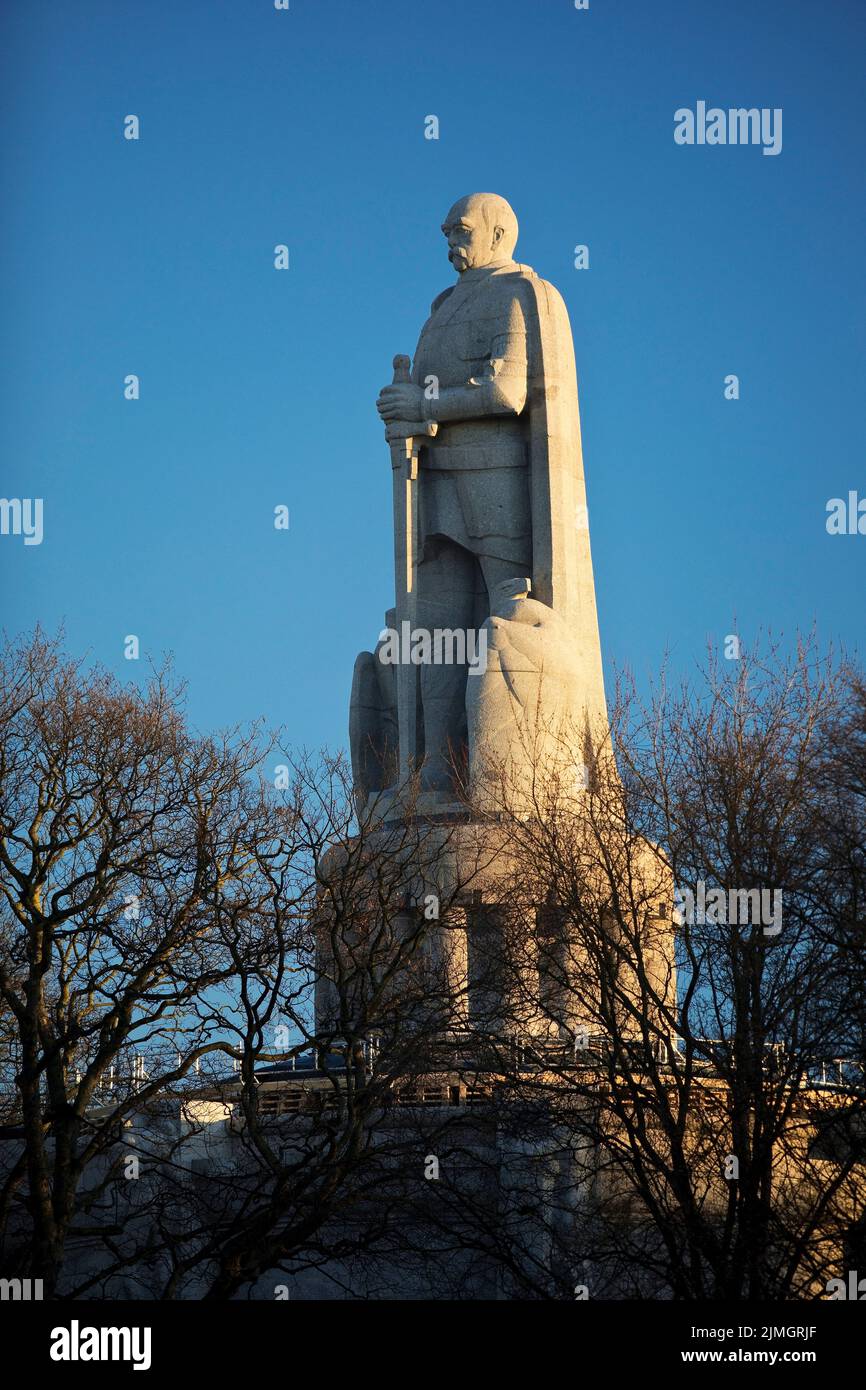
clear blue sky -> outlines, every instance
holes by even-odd
[[[264,715],[301,745],[343,744],[354,654],[374,642],[393,592],[389,458],[373,403],[396,351],[412,351],[432,297],[453,280],[438,225],[457,196],[481,188],[505,194],[522,222],[517,255],[564,292],[574,330],[604,661],[652,672],[667,649],[684,666],[727,632],[809,627],[852,648],[860,642],[866,593],[866,537],[828,537],[826,500],[866,486],[863,79],[866,9],[860,0],[618,0],[593,0],[585,13],[568,0],[299,0],[280,13],[269,0],[3,1],[1,298],[5,307],[0,374],[0,496],[43,497],[45,537],[40,547],[0,535],[0,624],[10,632],[65,621],[69,649],[92,654],[125,678],[141,679],[145,664],[123,660],[123,637],[136,633],[146,654],[173,653],[201,728]],[[673,111],[702,99],[719,106],[782,107],[783,149],[675,146]],[[273,269],[274,244],[290,245],[291,270]],[[141,400],[123,400],[126,374],[140,375]],[[573,269],[574,244],[589,244],[590,270]],[[740,376],[740,401],[723,399],[726,374]],[[274,506],[290,507],[290,531],[273,529]],[[125,115],[140,117],[140,141],[123,139]],[[440,140],[423,139],[425,115],[440,117]]]

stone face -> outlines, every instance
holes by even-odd
[[[427,808],[454,802],[452,767],[468,759],[477,772],[481,764],[480,738],[488,752],[506,752],[530,707],[559,722],[566,710],[574,725],[606,720],[606,712],[586,509],[573,346],[567,312],[557,290],[513,258],[518,222],[504,198],[476,193],[454,204],[442,227],[459,281],[437,297],[422,329],[411,371],[399,369],[377,401],[391,447],[395,481],[396,622],[429,632],[434,652],[437,631],[467,634],[466,651],[449,660],[428,659],[396,676],[397,721],[400,729],[400,784],[417,768]],[[352,698],[353,764],[361,797],[389,786],[384,772],[376,779],[377,758],[364,755],[364,740],[381,749],[383,724],[390,717],[366,655],[360,659]],[[492,645],[495,669],[482,676],[468,674],[481,629]],[[502,585],[526,583],[531,586],[508,615],[495,611]],[[507,683],[521,645],[528,659],[520,695],[508,705]]]

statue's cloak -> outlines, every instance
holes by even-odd
[[[527,265],[511,262],[492,270],[490,278],[497,281],[500,292],[507,287],[521,302],[527,333],[527,399],[523,414],[530,465],[530,497],[532,536],[532,595],[558,612],[570,631],[583,679],[586,715],[607,719],[588,522],[573,338],[567,310],[560,293]],[[437,310],[452,298],[460,282],[439,294],[431,307],[431,318],[422,330],[421,341]],[[414,377],[421,384],[416,357]],[[468,303],[480,304],[471,291]]]
[[[528,333],[528,433],[532,530],[532,596],[556,610],[573,634],[577,665],[583,674],[586,714],[607,720],[586,498],[573,337],[566,307],[558,291],[525,265],[509,273],[520,280],[521,297],[536,331]]]

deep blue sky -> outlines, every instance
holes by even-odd
[[[139,634],[144,654],[173,652],[195,722],[204,728],[263,715],[306,747],[343,744],[353,656],[374,641],[393,592],[389,458],[373,403],[396,351],[412,351],[432,297],[453,280],[438,225],[457,196],[481,188],[505,194],[522,222],[517,255],[563,291],[576,340],[595,570],[605,663],[656,670],[666,649],[684,666],[735,626],[748,642],[760,628],[788,633],[817,621],[821,638],[859,644],[866,591],[866,537],[828,537],[826,500],[866,486],[863,76],[866,8],[859,0],[618,0],[593,0],[587,13],[562,0],[296,0],[282,13],[269,0],[3,1],[1,292],[5,310],[0,377],[0,495],[45,498],[44,544],[0,536],[0,624],[10,632],[65,620],[69,649],[99,658],[124,678],[142,678],[145,664],[123,660],[124,635]],[[753,147],[677,147],[672,113],[701,99],[720,106],[783,107],[783,153],[772,159]],[[291,270],[273,270],[273,245],[290,245]],[[141,400],[123,400],[126,374],[140,374]],[[589,244],[591,269],[573,269],[574,244]],[[290,506],[291,530],[273,530],[273,507]],[[140,116],[141,140],[123,139],[123,116]],[[723,399],[725,374],[740,376],[741,400]],[[425,115],[441,120],[439,142],[423,139]]]

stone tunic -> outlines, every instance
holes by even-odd
[[[466,272],[457,285],[438,297],[418,341],[412,375],[413,382],[425,388],[434,376],[440,394],[425,403],[429,416],[439,422],[438,436],[420,455],[420,526],[423,557],[428,539],[444,537],[479,557],[487,556],[513,562],[518,571],[531,564],[531,522],[526,419],[519,414],[527,399],[528,359],[534,348],[531,312],[517,265],[508,263],[499,267]]]

